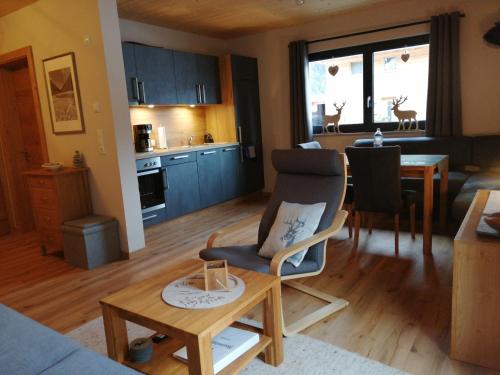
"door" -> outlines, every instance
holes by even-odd
[[[33,212],[26,180],[23,174],[28,170],[38,168],[48,159],[42,123],[31,48],[24,48],[0,57],[0,119],[0,201],[0,233],[13,232],[26,232],[34,229]]]
[[[198,177],[197,162],[189,162],[181,164],[167,166],[166,170],[168,185],[166,192],[167,219],[171,219],[198,210],[200,207],[200,197]]]
[[[140,45],[136,44],[134,47],[135,51],[135,63],[136,65],[139,89],[139,99],[141,103],[148,104],[176,104],[177,100],[174,69],[174,62],[173,51],[167,49]]]
[[[218,62],[218,57],[213,56],[197,54],[196,56],[197,70],[199,89],[201,93],[201,102],[205,104],[220,104],[221,102],[220,86]]]
[[[200,151],[197,156],[199,184],[200,200],[201,208],[207,207],[219,203],[223,201],[221,167],[221,162],[219,152],[221,150],[208,150],[206,151]]]
[[[196,54],[178,51],[173,51],[175,75],[175,82],[177,94],[177,99],[179,104],[198,104],[200,100],[199,86],[197,80],[197,71]]]
[[[260,113],[259,90],[257,72],[257,59],[238,56],[232,56],[233,82],[233,91],[238,139],[242,148],[242,152],[243,164],[241,177],[244,189],[244,193],[248,193],[260,190],[264,188],[263,163]]]
[[[239,146],[232,146],[221,149],[221,170],[223,189],[223,199],[228,200],[233,199],[241,195],[242,191],[242,183],[240,173],[241,165],[240,150]]]
[[[122,50],[124,63],[127,92],[129,104],[139,104],[138,83],[138,78],[136,66],[135,53],[135,44],[134,43],[122,43]]]

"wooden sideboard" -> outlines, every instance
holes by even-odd
[[[476,228],[490,193],[488,190],[479,190],[476,195],[460,228],[454,240],[453,278],[451,345],[451,358],[495,369],[500,370],[500,239],[491,237],[476,235]]]
[[[25,173],[30,193],[35,220],[36,228],[40,236],[41,245],[43,254],[63,250],[63,241],[60,227],[63,222],[80,218],[88,215],[92,213],[92,209],[88,181],[88,168],[70,168],[68,167],[54,172],[42,169],[32,170]]]

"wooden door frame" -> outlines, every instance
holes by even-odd
[[[31,45],[2,55],[0,55],[0,68],[4,67],[16,62],[21,61],[26,62],[30,83],[31,92],[35,115],[36,126],[38,133],[40,144],[41,157],[43,162],[48,162],[48,154],[46,138],[43,124],[39,94],[36,77],[35,66]],[[0,175],[3,181],[3,194],[6,200],[5,204],[7,212],[11,233],[17,231],[15,208],[11,199],[11,193],[12,185],[6,158],[6,152],[4,148],[4,143],[0,138],[0,165],[2,168]]]

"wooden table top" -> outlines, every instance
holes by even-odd
[[[229,273],[239,277],[245,282],[245,290],[242,296],[232,303],[212,309],[201,309],[197,310],[177,308],[167,304],[162,300],[161,293],[166,285],[180,278],[191,274],[203,272],[203,261],[196,259],[189,259],[171,268],[165,269],[164,273],[139,283],[130,286],[101,300],[101,303],[125,312],[128,317],[134,317],[141,322],[152,322],[181,331],[185,333],[197,336],[209,330],[213,336],[236,320],[235,315],[246,308],[250,308],[265,298],[267,291],[272,287],[280,284],[279,277],[229,266]]]

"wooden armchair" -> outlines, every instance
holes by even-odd
[[[274,150],[272,157],[274,166],[278,173],[276,186],[263,216],[256,216],[220,230],[211,235],[208,240],[207,249],[200,251],[200,257],[205,260],[226,259],[230,265],[260,272],[270,273],[279,276],[286,285],[329,303],[286,327],[283,319],[283,334],[288,337],[323,319],[327,316],[347,306],[348,302],[292,280],[317,275],[323,271],[326,261],[327,240],[342,229],[348,212],[341,210],[346,188],[346,171],[344,155],[339,155],[335,150]],[[276,253],[272,259],[267,259],[257,255],[258,250],[266,238],[273,224],[279,207],[283,201],[294,203],[309,204],[323,202],[327,204],[316,233],[311,237]],[[219,237],[247,227],[260,221],[258,243],[254,245],[222,247],[214,247],[214,241]],[[305,249],[309,249],[302,263],[297,267],[286,261],[289,257]]]

